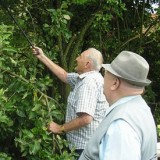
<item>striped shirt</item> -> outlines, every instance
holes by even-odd
[[[68,73],[67,77],[68,83],[69,83],[71,87],[71,91],[68,97],[67,107],[66,118],[66,122],[68,122],[78,117],[78,115],[77,114],[81,112],[86,113],[92,116],[93,117],[93,121],[89,124],[76,130],[71,131],[67,133],[67,138],[71,143],[69,144],[70,148],[74,147],[77,149],[84,149],[86,144],[91,136],[98,126],[99,124],[102,120],[108,107],[108,104],[103,93],[103,88],[104,80],[102,76],[99,72],[95,71],[91,71],[80,75],[76,73]]]

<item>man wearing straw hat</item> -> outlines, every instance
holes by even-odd
[[[104,93],[108,102],[109,102],[110,107],[107,111],[106,115],[95,133],[89,141],[79,160],[156,160],[156,153],[157,137],[155,123],[150,109],[141,95],[144,91],[144,87],[150,84],[151,82],[147,77],[149,70],[149,66],[147,62],[144,58],[137,54],[129,51],[122,51],[112,62],[111,64],[103,64],[103,68],[105,69],[104,84]]]

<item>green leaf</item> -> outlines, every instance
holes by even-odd
[[[29,115],[29,119],[34,119],[37,115],[38,114],[34,112],[30,112]]]
[[[9,47],[5,47],[1,50],[9,52],[17,53],[17,50],[15,48]]]
[[[32,111],[36,111],[40,109],[41,105],[38,104],[37,103],[33,109],[32,107]]]
[[[40,150],[40,142],[36,140],[35,139],[34,144],[29,148],[31,148],[30,152],[34,155]]]
[[[16,111],[18,116],[23,117],[23,118],[27,116],[25,115],[24,111],[18,110]]]

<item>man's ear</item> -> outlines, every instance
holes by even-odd
[[[115,77],[113,81],[111,88],[110,86],[111,90],[115,90],[119,87],[120,83],[120,79],[116,77]]]
[[[90,68],[91,66],[91,62],[89,61],[87,61],[85,65],[85,68]]]

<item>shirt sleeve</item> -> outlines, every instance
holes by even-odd
[[[67,81],[71,87],[73,89],[77,82],[78,74],[76,73],[67,73]]]
[[[101,141],[101,143],[99,147],[100,153],[99,151],[100,160],[141,160],[141,154],[140,147],[141,149],[140,140],[138,136],[131,126],[125,121],[121,119],[122,120],[117,120],[113,122],[112,123],[108,129],[107,133],[104,136]]]

